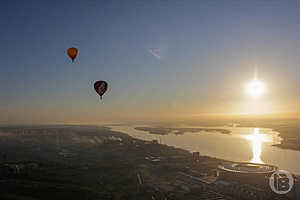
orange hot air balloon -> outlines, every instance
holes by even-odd
[[[72,60],[73,63],[76,57],[77,57],[79,52],[77,48],[71,47],[73,48],[69,48],[67,51],[67,53]]]

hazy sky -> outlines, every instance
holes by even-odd
[[[169,0],[151,1],[98,1],[94,0],[80,1],[22,1],[2,0],[0,6],[0,123],[20,123],[93,122],[144,119],[151,119],[208,114],[300,112],[300,2],[294,1],[213,1],[173,1]],[[265,83],[267,91],[259,99],[253,99],[245,93],[245,84],[253,79],[255,66],[257,66],[258,78]],[[109,84],[109,89],[101,102],[92,87],[95,80],[106,80]],[[79,56],[72,64],[66,54],[67,47],[79,47]]]

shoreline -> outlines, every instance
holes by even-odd
[[[142,126],[144,127],[136,127],[133,129],[142,131],[147,132],[150,134],[165,135],[172,133],[176,135],[183,135],[187,132],[197,133],[200,132],[204,131],[205,132],[216,132],[222,134],[230,134],[231,132],[231,131],[226,129],[210,128],[176,128],[158,127],[148,127]]]

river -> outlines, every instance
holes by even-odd
[[[125,133],[135,138],[143,140],[150,140],[157,139],[160,143],[184,149],[190,151],[199,151],[201,155],[205,155],[222,159],[234,161],[264,163],[276,165],[281,169],[287,170],[296,174],[300,174],[300,151],[289,150],[271,146],[280,143],[282,139],[278,135],[280,134],[271,129],[263,128],[230,127],[225,126],[219,127],[206,127],[186,126],[183,128],[213,128],[230,130],[232,134],[224,134],[217,132],[207,132],[203,131],[194,133],[187,132],[183,135],[177,135],[172,133],[167,135],[150,134],[147,132],[135,129],[135,127],[145,127],[143,126],[152,127],[145,125],[141,126],[129,125],[120,125],[116,126],[109,126],[112,130]]]

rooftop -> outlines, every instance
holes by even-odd
[[[275,172],[278,168],[275,166],[266,164],[248,163],[225,163],[227,164],[219,165],[219,169],[232,172],[241,173],[271,173]]]

